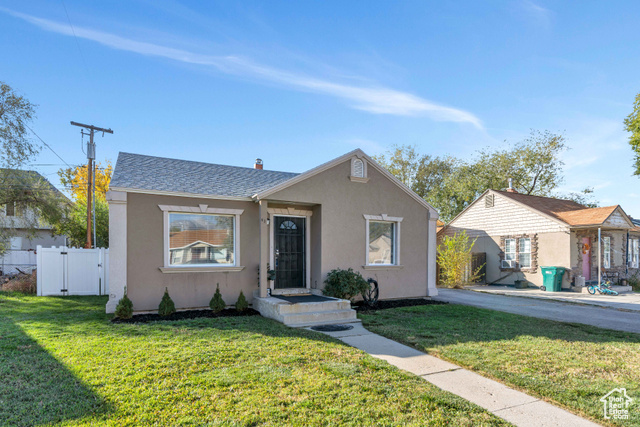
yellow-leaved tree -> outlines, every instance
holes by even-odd
[[[86,195],[88,178],[86,165],[77,167],[62,169],[58,172],[61,182],[71,193],[74,202],[62,220],[53,226],[56,232],[67,236],[72,246],[83,247],[86,242],[86,217],[87,199]],[[106,160],[104,168],[98,162],[96,166],[96,200],[94,201],[96,212],[96,247],[109,247],[108,217],[108,205],[106,201],[106,193],[109,188],[113,168],[110,162]]]
[[[58,173],[61,183],[71,191],[74,200],[78,200],[82,198],[86,199],[87,183],[88,182],[87,165],[70,168],[61,169]],[[95,187],[96,191],[96,196],[105,200],[111,178],[113,167],[110,161],[106,161],[104,168],[99,161],[96,165]]]

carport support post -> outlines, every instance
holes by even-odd
[[[601,273],[602,263],[601,242],[601,229],[599,226],[598,231],[598,286],[602,285],[601,284],[601,277],[602,277]]]
[[[267,264],[269,259],[269,221],[267,209],[267,202],[264,200],[259,200],[259,218],[260,216],[259,231],[260,261],[259,266],[259,289],[261,298],[266,298],[268,290]]]

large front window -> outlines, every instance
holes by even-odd
[[[235,215],[197,214],[189,213],[169,212],[169,264],[173,266],[194,265],[219,265],[234,266],[236,261],[235,250]]]
[[[397,261],[396,251],[397,227],[395,222],[381,221],[374,221],[369,221],[368,250],[368,265],[395,265]]]

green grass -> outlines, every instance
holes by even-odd
[[[321,334],[288,328],[276,322],[259,317],[200,319],[142,324],[112,324],[103,312],[106,299],[102,297],[43,298],[0,293],[0,425],[185,425],[507,425],[503,421],[464,400],[436,388],[424,381]]]
[[[626,386],[629,396],[636,399],[630,409],[632,419],[618,424],[640,426],[640,335],[601,329],[585,325],[571,324],[458,305],[429,305],[386,310],[360,316],[369,330],[457,364],[563,407],[577,414],[604,423],[602,403],[598,400],[613,388]]]

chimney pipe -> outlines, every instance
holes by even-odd
[[[513,178],[508,178],[508,184],[509,186],[507,190],[505,191],[513,193],[517,193],[517,191],[513,188],[512,179]]]
[[[263,163],[262,159],[258,159],[260,158],[256,159],[254,166],[254,169],[261,170],[263,169]]]

